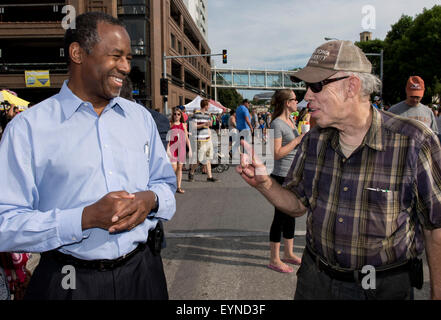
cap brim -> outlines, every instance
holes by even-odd
[[[338,71],[327,69],[308,66],[306,66],[306,67],[299,71],[295,73],[290,77],[293,82],[304,81],[310,83],[320,82],[321,81],[328,78],[333,75],[337,73],[338,73]]]
[[[410,96],[414,96],[423,97],[424,95],[424,90],[406,90],[407,95]]]

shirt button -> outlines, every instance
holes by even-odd
[[[344,220],[343,218],[339,218],[338,220],[341,224]]]
[[[339,255],[343,252],[340,250],[338,250],[337,253]]]
[[[76,237],[72,237],[72,240],[75,241],[76,241]]]
[[[343,157],[342,162],[345,163],[346,161],[345,157],[344,159]]]
[[[343,189],[344,191],[348,191],[348,187],[344,187]]]
[[[109,175],[112,175],[114,173],[111,171],[109,171]]]
[[[108,146],[106,143],[104,146],[107,150]]]

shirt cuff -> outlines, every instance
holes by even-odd
[[[176,203],[174,194],[169,187],[161,186],[154,186],[149,190],[157,194],[159,204],[157,212],[152,212],[147,216],[150,218],[158,218],[164,220],[170,220],[174,214],[176,209]]]
[[[62,246],[82,241],[84,237],[87,238],[90,234],[90,232],[83,232],[82,227],[82,218],[83,208],[76,208],[72,209],[61,210],[56,212],[56,217],[58,224],[58,235]]]

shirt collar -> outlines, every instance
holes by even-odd
[[[61,89],[59,93],[59,98],[61,107],[66,120],[71,118],[74,113],[84,104],[89,103],[82,100],[72,92],[68,85],[68,80],[65,80]],[[117,97],[110,100],[109,104],[105,107],[104,112],[111,108],[115,111],[122,116],[125,116],[125,112],[127,111],[127,106],[123,98]]]
[[[385,151],[384,145],[383,138],[384,135],[383,130],[383,119],[381,113],[375,107],[371,106],[372,114],[372,121],[371,125],[362,142],[361,146],[366,145],[372,149],[379,151]],[[331,141],[331,145],[334,150],[338,150],[339,142],[339,133],[337,129],[333,128],[323,128],[330,130],[325,130],[326,134],[328,134]]]
[[[380,151],[384,151],[384,147],[383,138],[384,135],[383,130],[383,118],[379,110],[374,107],[371,107],[372,113],[372,122],[370,127],[365,137],[363,142],[372,149]]]

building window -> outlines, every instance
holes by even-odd
[[[174,49],[176,49],[176,37],[172,32],[171,34],[171,47]]]
[[[136,18],[138,19],[124,19],[124,22],[127,28],[127,30],[130,36],[131,40],[132,53],[135,55],[145,55],[148,50],[146,46],[147,20],[143,19]]]
[[[181,41],[178,41],[178,51],[181,55],[182,53],[182,45]]]

